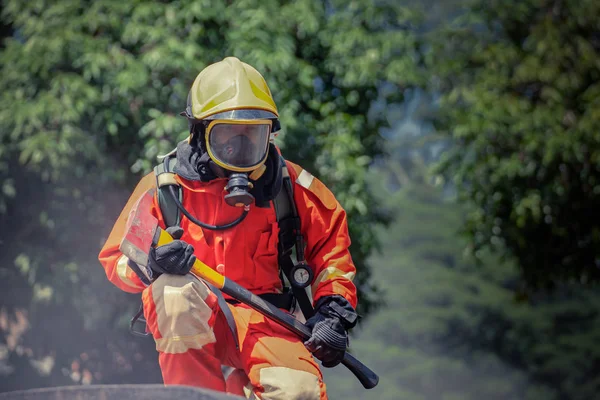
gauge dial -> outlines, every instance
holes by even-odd
[[[312,272],[306,264],[299,264],[293,269],[292,274],[293,285],[299,287],[307,287],[311,283],[312,279]]]
[[[309,282],[310,275],[308,271],[307,270],[303,268],[298,268],[294,273],[294,278],[296,282],[301,284],[305,284]]]

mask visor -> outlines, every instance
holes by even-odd
[[[212,120],[206,130],[206,136],[207,150],[211,158],[220,166],[228,170],[240,172],[247,172],[251,171],[264,162],[267,156],[267,151],[272,125],[272,120]]]

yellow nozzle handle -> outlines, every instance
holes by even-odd
[[[225,277],[214,270],[204,263],[197,258],[190,272],[198,277],[203,279],[220,289],[222,289],[224,285],[225,281]],[[169,233],[159,227],[157,227],[158,238],[155,241],[155,246],[159,246],[167,244],[174,240]]]

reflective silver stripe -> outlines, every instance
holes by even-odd
[[[175,174],[173,173],[169,173],[163,172],[157,176],[157,181],[158,187],[161,187],[165,185],[179,185],[175,178]]]
[[[117,261],[117,274],[121,281],[127,285],[134,288],[144,287],[132,281],[129,277],[127,273],[131,270],[128,265],[129,258],[123,254]]]
[[[337,277],[342,277],[347,279],[351,281],[355,278],[355,271],[346,272],[337,268],[332,266],[324,269],[325,270],[321,271],[314,281],[311,287],[313,293],[317,291],[317,289],[322,282]]]
[[[216,342],[213,329],[208,323],[214,311],[205,303],[206,298],[212,294],[206,285],[190,275],[183,276],[178,275],[162,274],[152,285],[153,300],[156,308],[157,326],[161,337],[156,339],[156,349],[160,352],[174,354],[184,353],[191,349],[199,349],[207,344]]]
[[[267,367],[261,369],[259,381],[264,390],[260,397],[264,400],[287,400],[291,399],[320,400],[321,385],[317,376],[305,371],[292,369],[284,367]]]
[[[314,176],[305,170],[303,169],[296,180],[296,183],[307,189],[309,189],[314,179]]]

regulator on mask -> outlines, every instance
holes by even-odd
[[[224,198],[228,205],[239,207],[249,206],[254,201],[254,197],[249,193],[253,186],[250,180],[256,180],[263,174],[265,169],[264,164],[268,155],[268,148],[272,122],[268,119],[240,119],[236,120],[222,119],[212,119],[204,129],[204,144],[211,161],[211,168],[217,176],[229,178],[225,188],[228,193]]]
[[[228,182],[225,188],[228,193],[224,197],[226,203],[231,206],[241,207],[248,206],[254,201],[254,197],[248,192],[252,189],[252,185],[249,179],[247,173],[231,173]]]

